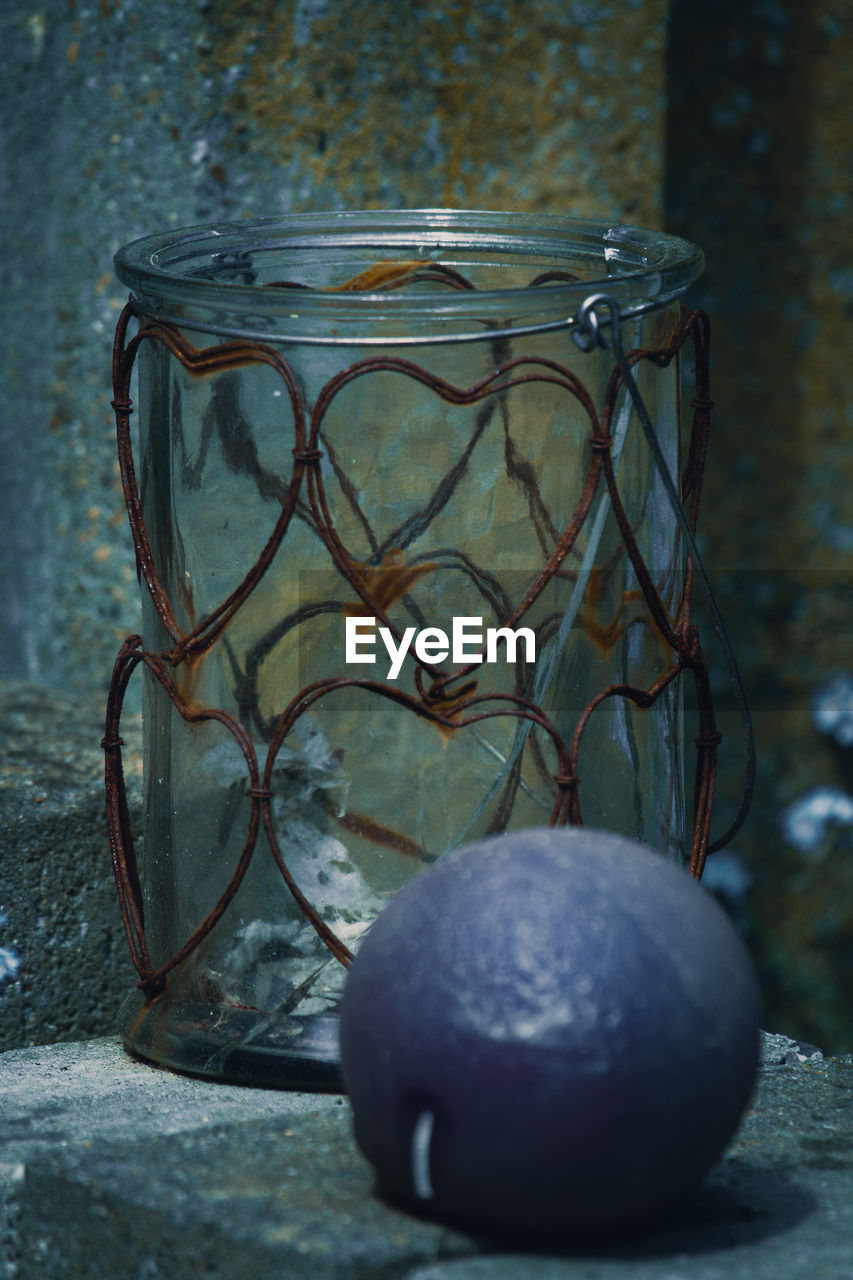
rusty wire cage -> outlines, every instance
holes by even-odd
[[[119,461],[144,598],[144,634],[127,639],[114,666],[105,733],[108,820],[120,903],[139,984],[121,1014],[124,1042],[143,1057],[215,1077],[312,1088],[339,1088],[336,1011],[347,966],[362,934],[389,896],[420,869],[467,839],[526,826],[584,822],[647,841],[700,875],[707,854],[718,735],[698,631],[691,617],[697,511],[709,427],[708,322],[679,301],[703,265],[696,247],[661,233],[559,218],[424,211],[302,216],[180,231],[135,242],[116,255],[117,272],[132,294],[116,330],[113,365]],[[134,669],[144,670],[145,842],[138,857],[130,836],[121,765],[120,709]],[[682,677],[689,672],[697,758],[692,796],[684,781]],[[585,341],[574,343],[583,306],[605,288],[611,340],[600,335],[601,310],[585,310]],[[692,406],[682,411],[682,360],[692,376]],[[665,482],[670,474],[681,492],[680,523]],[[655,436],[642,432],[638,406],[649,405]]]

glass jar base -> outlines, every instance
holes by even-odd
[[[214,1014],[187,1000],[170,998],[169,992],[148,1002],[135,990],[124,1001],[119,1017],[119,1034],[127,1051],[133,1056],[170,1069],[227,1083],[316,1092],[345,1093],[340,1064],[338,1015],[332,1012],[296,1017],[291,1014],[267,1014],[254,1010],[217,1008]]]

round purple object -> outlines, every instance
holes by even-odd
[[[347,980],[341,1015],[342,1064],[359,1146],[377,1170],[380,1189],[390,1197],[467,1229],[544,1238],[575,1238],[634,1226],[667,1212],[700,1182],[734,1133],[753,1087],[758,1058],[760,999],[750,958],[724,911],[687,873],[641,844],[599,830],[542,828],[498,836],[461,848],[417,877],[394,897],[365,937]]]

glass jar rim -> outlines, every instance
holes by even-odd
[[[705,257],[696,245],[670,233],[623,224],[551,214],[433,209],[313,212],[194,225],[140,237],[118,250],[114,259],[117,277],[131,289],[131,299],[146,315],[226,336],[314,342],[341,341],[340,326],[380,323],[411,331],[396,341],[441,341],[436,325],[448,327],[444,341],[484,340],[483,317],[488,315],[515,333],[570,326],[583,300],[602,291],[615,300],[624,318],[662,308],[680,296],[702,272]],[[377,261],[394,257],[432,261],[450,253],[490,253],[553,262],[584,260],[594,268],[587,278],[485,288],[437,291],[410,286],[400,292],[340,290],[268,281],[259,282],[222,278],[227,270],[239,274],[240,262],[252,263],[284,254],[328,253],[332,250],[374,251]],[[317,327],[335,326],[335,336],[324,336]],[[418,336],[427,324],[432,334]]]

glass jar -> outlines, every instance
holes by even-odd
[[[177,1068],[223,1078],[313,1088],[338,1088],[337,1010],[349,956],[388,897],[422,868],[468,839],[522,827],[580,821],[644,840],[676,859],[684,856],[685,823],[680,690],[674,679],[644,708],[618,688],[650,689],[673,667],[674,651],[652,616],[626,532],[672,618],[684,587],[676,521],[612,357],[600,347],[585,354],[570,340],[569,322],[587,296],[603,289],[618,302],[635,372],[672,474],[679,472],[679,297],[703,266],[696,247],[660,232],[533,215],[416,211],[305,215],[175,231],[134,242],[116,255],[117,276],[133,291],[117,335],[115,362],[120,454],[144,592],[144,636],[124,648],[125,665],[144,665],[145,839],[138,865],[131,847],[120,856],[142,988],[125,1003],[120,1032],[133,1052]],[[136,376],[138,491],[129,436],[132,373]]]

